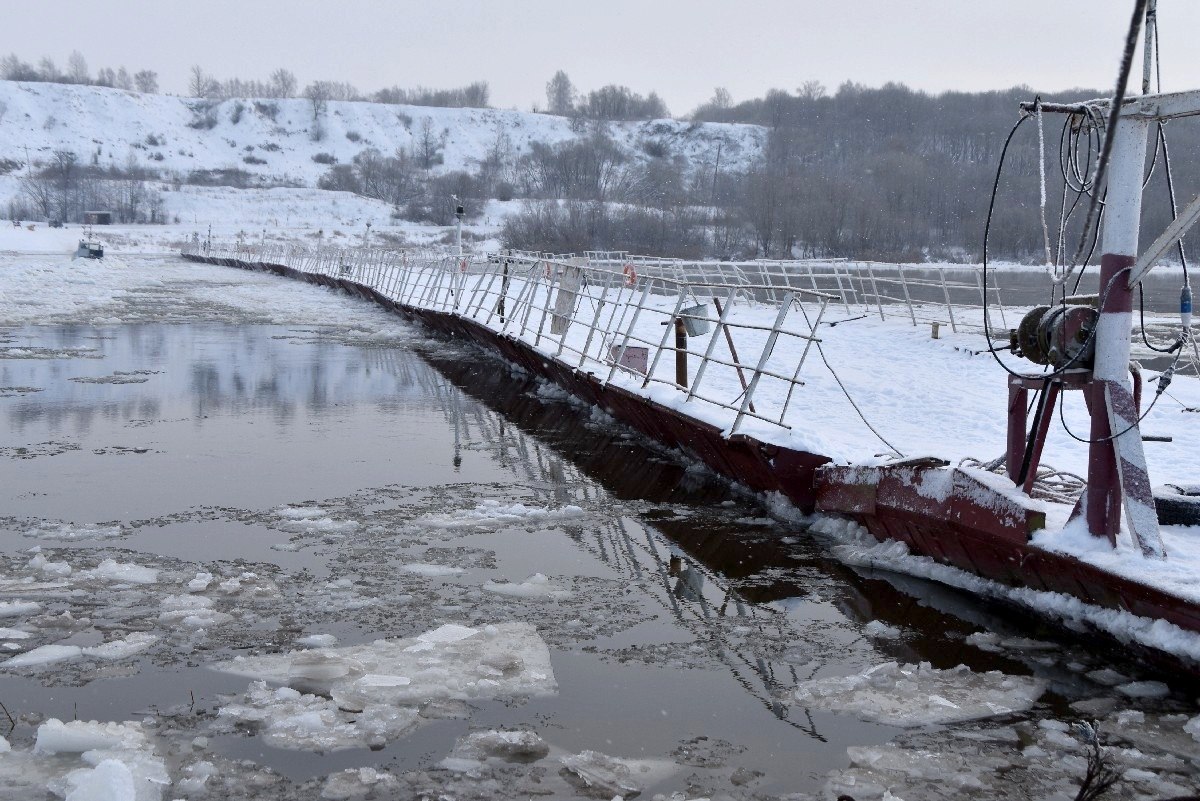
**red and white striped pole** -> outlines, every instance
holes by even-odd
[[[1136,262],[1141,214],[1141,195],[1149,126],[1149,120],[1120,117],[1116,124],[1108,171],[1099,291],[1101,303],[1095,338],[1096,350],[1092,384],[1088,390],[1091,424],[1086,514],[1089,532],[1115,544],[1124,505],[1133,538],[1147,555],[1162,556],[1155,509],[1129,376],[1133,290],[1129,281],[1129,268]]]

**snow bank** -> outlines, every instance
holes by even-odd
[[[977,673],[962,665],[949,670],[934,669],[927,662],[916,665],[888,662],[851,676],[811,680],[799,683],[794,693],[796,702],[806,707],[849,713],[866,720],[902,727],[914,727],[974,720],[1028,710],[1046,690],[1047,683],[1040,679],[1007,675],[996,671]]]

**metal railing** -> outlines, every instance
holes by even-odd
[[[767,272],[717,269],[718,265],[598,254],[575,257],[512,252],[488,256],[456,256],[436,251],[394,251],[366,248],[303,248],[242,242],[226,248],[193,244],[184,251],[229,263],[276,265],[353,282],[405,306],[468,318],[500,335],[515,339],[571,368],[672,403],[708,408],[693,413],[721,424],[727,435],[739,432],[750,418],[785,429],[799,388],[803,386],[802,371],[829,303],[843,302],[845,296],[765,279]]]

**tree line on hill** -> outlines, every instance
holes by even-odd
[[[1004,144],[1020,115],[1019,104],[1039,96],[1029,87],[987,92],[929,94],[893,82],[875,89],[847,82],[832,93],[813,80],[790,92],[778,90],[736,105],[721,88],[691,115],[694,122],[749,123],[768,129],[763,153],[746,169],[723,168],[719,145],[706,158],[685,166],[665,141],[644,140],[640,159],[616,152],[599,124],[577,141],[535,148],[514,164],[518,189],[530,198],[565,198],[567,202],[531,204],[505,226],[504,243],[510,247],[576,252],[589,249],[623,249],[657,255],[751,258],[839,257],[896,261],[979,261],[995,183],[995,211],[990,221],[989,254],[994,258],[1030,262],[1045,261],[1047,230],[1054,255],[1060,237],[1068,259],[1076,250],[1089,198],[1078,193],[1081,171],[1094,170],[1100,143],[1061,115],[1031,115],[1014,134],[997,181]],[[1144,236],[1152,238],[1171,221],[1171,206],[1166,184],[1165,149],[1154,134],[1147,160],[1147,186],[1143,209]],[[1200,161],[1178,157],[1170,163],[1178,203],[1186,203],[1200,188]],[[1200,143],[1200,122],[1179,119],[1162,128],[1174,154],[1192,154]],[[548,107],[555,110],[570,93],[561,73],[547,84]],[[1043,96],[1047,101],[1075,101],[1105,96],[1101,91],[1077,89]]]

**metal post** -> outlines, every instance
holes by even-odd
[[[795,297],[794,292],[787,292],[775,320],[770,333],[761,353],[756,367],[751,379],[748,390],[744,393],[741,405],[734,422],[729,431],[730,436],[736,432],[752,401],[753,395],[770,358],[786,317]]]
[[[678,315],[684,299],[684,293],[679,290],[673,310],[666,320],[662,323],[665,327],[658,347],[642,384],[643,388],[647,386],[654,376],[663,351],[667,348],[667,343],[670,337],[672,321],[678,321]],[[677,379],[678,377],[678,366],[677,368]]]
[[[695,395],[699,387],[718,340],[724,332],[743,391],[747,390],[747,384],[743,375],[733,342],[726,326],[728,316],[733,307],[736,289],[730,288],[724,307],[714,294],[713,301],[718,314],[718,319],[714,330],[697,371],[695,378],[690,387],[686,400],[690,401]]]
[[[644,307],[650,291],[652,280],[645,280],[640,298],[628,327],[626,328],[623,341],[615,358],[605,382],[606,384],[611,382],[623,358],[630,339],[638,321],[641,312]]]
[[[687,334],[684,322],[681,318],[676,317],[674,321],[676,358],[676,384],[685,390],[688,386],[687,351]]]
[[[596,301],[595,312],[584,344],[580,354],[580,358],[577,367],[582,368],[587,358],[587,354],[590,349],[592,341],[597,330],[609,287],[607,281],[601,288],[600,298]]]

